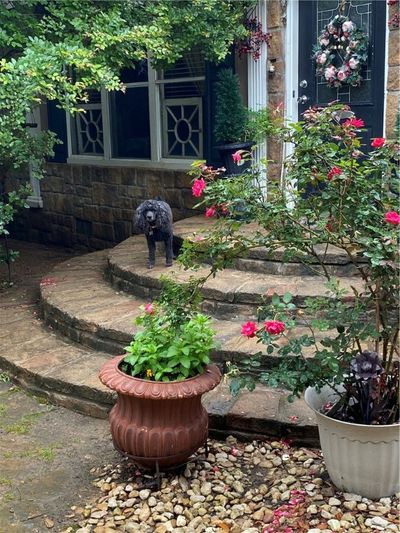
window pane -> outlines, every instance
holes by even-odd
[[[74,118],[73,123],[73,153],[81,155],[103,155],[104,151],[103,138],[103,128],[101,102],[101,96],[100,92],[91,89],[88,93],[88,101],[80,104],[79,107],[84,110],[77,113]]]
[[[128,88],[125,93],[119,92],[113,93],[110,98],[110,112],[112,145],[112,157],[119,158],[129,158],[150,159],[151,155],[149,114],[148,91],[148,87],[140,87],[136,88]]]

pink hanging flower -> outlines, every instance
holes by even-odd
[[[144,307],[145,314],[146,313],[151,315],[155,313],[155,309],[152,303],[147,303]]]
[[[232,154],[232,158],[234,162],[234,163],[239,164],[241,162],[242,158],[240,151],[236,151],[236,152]]]
[[[250,338],[256,337],[255,336],[257,329],[257,325],[255,322],[249,321],[242,325],[241,332],[241,334]]]
[[[193,196],[198,197],[200,197],[206,187],[206,183],[204,179],[205,178],[199,178],[194,181],[192,188],[192,192]]]
[[[271,320],[273,321],[266,321],[264,324],[264,328],[269,334],[274,335],[278,335],[282,333],[285,329],[285,325],[281,322],[276,320]]]
[[[380,148],[384,146],[385,142],[385,138],[374,138],[371,143],[371,146],[374,148]]]
[[[400,223],[400,214],[394,211],[390,211],[390,212],[385,213],[384,220],[386,222],[393,225],[399,225]]]
[[[212,207],[207,208],[205,212],[205,216],[208,218],[212,217],[216,214],[216,210],[215,206],[210,206]]]

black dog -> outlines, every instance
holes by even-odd
[[[154,200],[147,200],[140,204],[135,213],[135,224],[138,229],[145,234],[147,241],[149,253],[148,260],[148,268],[151,269],[155,266],[155,258],[156,242],[164,241],[165,245],[166,259],[166,267],[172,266],[173,260],[173,218],[170,206],[166,202],[156,199]]]

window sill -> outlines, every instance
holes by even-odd
[[[28,196],[26,199],[26,201],[27,205],[31,208],[43,208],[43,200],[41,196]]]
[[[186,160],[174,159],[162,159],[158,161],[131,159],[105,159],[101,157],[93,156],[87,156],[73,155],[67,158],[67,164],[73,164],[97,166],[114,167],[148,168],[166,170],[189,170],[191,165],[196,160],[184,159]]]

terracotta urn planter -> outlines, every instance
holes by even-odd
[[[209,365],[202,374],[181,382],[155,382],[129,376],[118,368],[124,356],[117,356],[103,365],[99,377],[103,384],[117,392],[117,402],[111,411],[109,417],[114,447],[123,454],[133,459],[135,463],[142,467],[154,470],[158,468],[163,469],[183,464],[196,450],[206,442],[208,431],[208,415],[201,402],[202,395],[216,387],[221,379],[221,373],[216,365]]]

